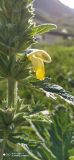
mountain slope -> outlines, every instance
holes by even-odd
[[[37,11],[40,11],[44,13],[44,12],[48,15],[56,16],[60,17],[69,16],[73,14],[74,16],[74,10],[69,8],[70,7],[68,7],[64,5],[58,0],[35,0],[34,4],[34,8],[35,7]]]
[[[73,30],[74,26],[74,9],[72,9],[68,7],[63,4],[58,0],[35,0],[34,3],[35,12],[36,16],[36,20],[40,22],[38,23],[47,23],[52,22],[50,23],[55,23],[58,27],[59,28],[65,27],[68,31],[73,32],[74,32]]]

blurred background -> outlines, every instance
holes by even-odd
[[[68,40],[74,39],[74,29],[73,31],[74,25],[74,11],[73,7],[74,3],[73,0],[59,0],[61,1],[57,0],[36,0],[34,1],[35,15],[35,20],[37,24],[46,23],[53,23],[57,25],[57,30],[43,35],[38,37],[40,40],[49,44],[61,42],[64,40],[62,39],[70,39]],[[66,3],[67,5],[63,4]],[[71,7],[73,8],[70,8]]]
[[[74,94],[74,8],[74,1],[72,0],[36,0],[34,1],[35,15],[35,22],[38,24],[48,23],[52,23],[57,25],[57,29],[50,32],[44,34],[40,36],[40,35],[37,36],[38,42],[40,42],[33,46],[33,47],[46,50],[51,56],[52,60],[52,63],[48,65],[46,65],[46,76],[51,77],[51,81],[55,83],[60,85],[69,91]],[[64,4],[66,3],[67,5]]]

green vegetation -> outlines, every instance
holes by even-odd
[[[35,35],[44,33],[57,27],[54,25],[48,24],[36,26],[33,21],[33,15],[32,0],[1,0],[0,3],[0,160],[60,160],[73,160],[74,156],[74,107],[73,109],[74,101],[74,96],[70,95],[72,94],[74,95],[73,87],[74,85],[74,81],[73,77],[74,73],[73,66],[73,61],[74,51],[73,47],[66,47],[58,45],[56,46],[36,46],[39,48],[46,50],[50,54],[52,58],[52,63],[46,65],[46,77],[50,77],[41,81],[36,79],[35,75],[32,72],[31,65],[25,53],[27,53],[27,49],[32,46],[35,42]],[[67,89],[70,93],[70,94],[66,91]],[[57,100],[54,100],[56,96]],[[49,94],[49,97],[46,95]],[[63,88],[59,86],[63,86]],[[64,100],[60,99],[63,98]],[[66,103],[69,102],[70,104]]]

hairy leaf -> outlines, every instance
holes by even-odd
[[[59,96],[69,103],[72,103],[70,104],[74,105],[74,95],[73,97],[70,93],[69,95],[69,92],[65,90],[60,86],[55,84],[51,84],[48,82],[42,81],[38,82],[40,81],[36,82],[33,82],[32,84],[37,87],[38,87],[47,93],[54,93],[54,94]],[[50,96],[50,95],[49,94],[49,96]]]
[[[32,35],[41,34],[46,33],[44,32],[48,32],[54,29],[56,29],[56,25],[52,24],[41,24],[43,25],[39,25],[33,28]]]

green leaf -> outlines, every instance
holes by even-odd
[[[16,150],[17,146],[17,145],[12,142],[8,140],[7,141],[7,145],[11,148],[12,148]]]
[[[36,156],[33,152],[31,152],[27,145],[23,144],[20,145],[23,147],[23,148],[30,156],[36,160],[42,160]]]
[[[69,150],[70,160],[72,160],[73,157],[74,159],[74,147],[73,147]],[[73,144],[74,146],[74,141]]]
[[[69,153],[68,155],[69,150],[72,146],[71,145],[72,134],[73,130],[72,125],[72,121],[70,115],[70,110],[67,109],[63,106],[58,105],[57,107],[56,105],[56,109],[52,114],[52,121],[51,126],[49,130],[49,132],[51,136],[51,142],[52,144],[50,148],[53,153],[53,155],[54,153],[57,159],[57,160],[61,159],[59,160],[65,160],[69,158]]]
[[[74,95],[73,97],[70,93],[69,95],[69,92],[63,89],[64,88],[60,86],[55,84],[50,84],[48,81],[47,83],[44,79],[44,81],[33,82],[32,84],[37,87],[38,87],[47,93],[49,93],[49,97],[51,92],[52,93],[59,96],[69,103],[73,105],[74,105]]]
[[[8,73],[8,59],[6,55],[4,55],[0,54],[0,76],[5,77],[7,77]]]
[[[68,159],[70,160],[74,160],[74,156],[72,156]]]
[[[48,32],[52,30],[57,28],[56,25],[52,24],[41,24],[43,25],[39,25],[33,28],[32,31],[32,35],[34,36],[38,34],[42,34],[46,32]]]

